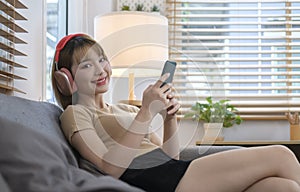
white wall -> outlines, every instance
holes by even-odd
[[[117,0],[77,0],[75,1],[69,1],[69,30],[68,28],[69,33],[82,32],[83,32],[87,33],[94,37],[94,18],[96,15],[100,15],[111,12],[115,10],[116,10],[117,4]]]

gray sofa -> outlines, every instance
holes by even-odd
[[[129,185],[121,181],[104,174],[88,162],[83,159],[73,150],[65,139],[60,129],[59,118],[62,111],[59,107],[51,103],[34,101],[12,96],[7,96],[0,93],[0,192],[13,191],[34,191],[38,192],[43,191],[56,192],[54,191],[68,192],[85,191],[83,192],[102,191],[108,192],[111,191],[133,192],[142,190]],[[234,149],[239,147],[195,147],[185,148],[181,153],[181,159],[187,160],[221,151]],[[205,151],[205,153],[199,153],[199,151]]]

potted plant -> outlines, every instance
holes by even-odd
[[[212,98],[207,96],[206,101],[208,102],[204,103],[196,102],[196,104],[191,107],[191,111],[185,114],[184,117],[187,118],[191,118],[200,122],[202,121],[204,123],[205,135],[208,137],[215,137],[217,138],[220,133],[222,128],[226,128],[231,127],[235,124],[239,125],[243,121],[241,117],[237,114],[238,110],[232,105],[228,103],[231,100],[221,100],[213,102]],[[212,132],[213,129],[217,129],[213,131]]]
[[[144,5],[142,4],[137,4],[136,7],[136,11],[144,11]]]
[[[160,11],[157,5],[153,5],[151,8],[151,12],[159,12]]]
[[[130,7],[127,5],[123,5],[121,9],[123,11],[130,11]]]

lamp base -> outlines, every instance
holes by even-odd
[[[135,100],[136,96],[135,98],[134,87],[134,77],[135,79],[134,74],[135,73],[131,72],[130,71],[128,79],[128,83],[129,87],[128,86],[129,90],[129,100]]]

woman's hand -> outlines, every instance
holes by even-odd
[[[171,88],[172,88],[170,84],[164,84],[163,86],[163,82],[169,77],[169,73],[163,75],[155,84],[149,85],[143,93],[143,96],[141,110],[147,110],[151,115],[153,117],[157,114],[171,106],[170,103],[170,97],[173,101],[171,94]],[[175,110],[171,110],[171,114],[173,111]]]
[[[172,92],[167,95],[167,99],[169,99],[169,102],[166,110],[167,112],[167,116],[173,116],[177,113],[181,106],[178,102],[178,100],[174,97],[174,93]]]
[[[170,92],[167,96],[167,98],[169,101],[164,111],[163,109],[160,113],[165,121],[166,121],[170,120],[174,118],[176,119],[176,114],[180,108],[181,106],[178,102],[178,100],[174,97],[174,93],[172,92]]]

